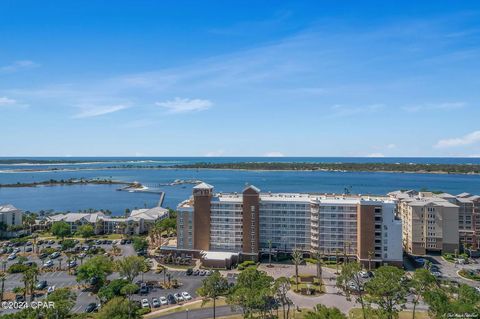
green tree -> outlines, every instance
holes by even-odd
[[[146,261],[144,257],[136,256],[129,256],[121,259],[115,262],[115,268],[120,274],[123,278],[125,276],[129,282],[133,282],[134,278],[139,275],[139,273],[145,270],[145,265]]]
[[[292,254],[292,262],[294,263],[295,267],[295,277],[296,289],[298,292],[299,279],[299,275],[298,266],[302,263],[303,259],[303,255],[299,250],[295,249]]]
[[[115,297],[108,302],[104,305],[103,305],[101,309],[95,317],[97,319],[138,319],[142,317],[137,313],[138,306],[134,303],[123,297]]]
[[[70,317],[70,312],[75,304],[76,294],[67,288],[62,288],[56,290],[49,295],[46,299],[47,303],[49,301],[54,302],[55,306],[56,307],[48,308],[43,309],[46,318],[65,319]]]
[[[393,266],[382,266],[376,270],[375,277],[366,284],[366,291],[369,295],[367,297],[369,301],[378,305],[378,309],[376,311],[383,317],[387,319],[397,318],[400,311],[405,308],[406,298],[408,291],[408,286],[404,283],[405,279],[405,271]]]
[[[227,297],[227,302],[235,307],[239,307],[242,311],[244,318],[253,318],[256,314],[260,314],[261,318],[265,318],[267,313],[271,309],[273,294],[273,278],[269,276],[264,272],[260,271],[253,267],[249,267],[240,273],[237,281],[232,290]]]
[[[367,310],[368,306],[365,301],[364,296],[364,283],[359,274],[362,269],[361,264],[356,262],[342,264],[341,273],[337,277],[336,283],[337,287],[343,289],[345,293],[348,301],[351,297],[351,291],[352,289],[356,290],[355,298],[357,302],[361,305],[363,319],[367,319]]]
[[[85,224],[78,227],[76,234],[81,237],[86,239],[91,237],[95,235],[95,233],[93,225],[87,224]]]
[[[4,294],[5,290],[5,287],[6,273],[2,271],[3,272],[0,272],[1,289],[0,292],[0,302],[3,301]]]
[[[63,221],[56,221],[58,222],[54,222],[51,227],[51,231],[52,235],[53,235],[64,240],[64,238],[70,236],[71,234],[71,228],[69,224]]]
[[[148,243],[146,239],[138,236],[133,238],[133,247],[136,251],[140,251],[148,248]]]
[[[62,241],[61,245],[61,249],[64,250],[64,251],[72,248],[75,247],[76,244],[74,240],[72,239],[66,239]]]
[[[213,302],[213,319],[217,318],[216,317],[216,301],[220,296],[224,296],[229,292],[229,287],[227,279],[221,275],[219,271],[215,271],[212,275],[205,278],[202,282],[202,286],[198,290],[198,294],[203,297],[202,304],[203,305],[210,300],[214,301]]]
[[[416,313],[416,307],[419,303],[420,299],[426,292],[430,290],[436,286],[436,278],[432,275],[430,271],[420,268],[415,270],[410,285],[410,291],[413,297],[412,302],[413,304],[412,319],[415,319]]]
[[[78,267],[77,272],[77,281],[89,281],[94,280],[95,282],[94,286],[98,291],[98,288],[104,285],[107,276],[112,273],[113,269],[113,262],[108,258],[102,255],[98,256],[95,256],[88,260]]]
[[[316,305],[313,311],[309,311],[305,314],[304,319],[347,319],[347,318],[339,309],[334,307],[330,308],[326,306],[319,304],[317,305]]]
[[[315,260],[317,277],[319,284],[319,285],[321,289],[322,283],[322,272],[323,254],[319,251],[314,250],[313,252],[312,250],[312,256]]]
[[[107,302],[115,297],[123,295],[122,294],[122,290],[125,286],[129,284],[129,280],[120,279],[116,279],[114,280],[113,280],[106,286],[101,287],[98,293],[98,296],[102,302],[103,303]]]
[[[275,297],[278,303],[282,304],[283,317],[284,319],[288,319],[289,318],[290,310],[290,306],[292,303],[287,294],[291,287],[289,278],[284,277],[280,277],[275,280],[274,285],[274,291]]]

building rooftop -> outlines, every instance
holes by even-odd
[[[208,184],[204,182],[201,183],[193,187],[193,189],[209,189],[209,190],[214,188],[213,186]]]
[[[0,205],[0,213],[10,212],[14,211],[18,211],[20,210],[16,208],[16,207],[11,204],[2,204],[4,205]]]

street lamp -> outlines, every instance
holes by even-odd
[[[187,307],[186,312],[186,319],[190,318],[189,317],[189,310]]]

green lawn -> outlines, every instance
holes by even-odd
[[[349,318],[352,319],[363,319],[362,313],[361,309],[357,308],[355,308],[349,311]],[[399,313],[399,315],[398,319],[411,319],[413,314],[412,311],[403,311]],[[430,319],[430,318],[426,312],[416,311],[415,316],[416,319]],[[376,319],[374,318],[369,318],[372,319]]]

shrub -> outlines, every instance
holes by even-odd
[[[7,271],[10,273],[22,273],[29,269],[28,265],[20,264],[17,263],[10,266]]]
[[[149,308],[140,308],[142,309],[138,309],[137,312],[138,315],[142,316],[151,312],[151,309]]]
[[[239,270],[243,270],[249,267],[255,266],[256,264],[255,262],[250,260],[247,260],[243,262],[238,265],[237,269]]]

